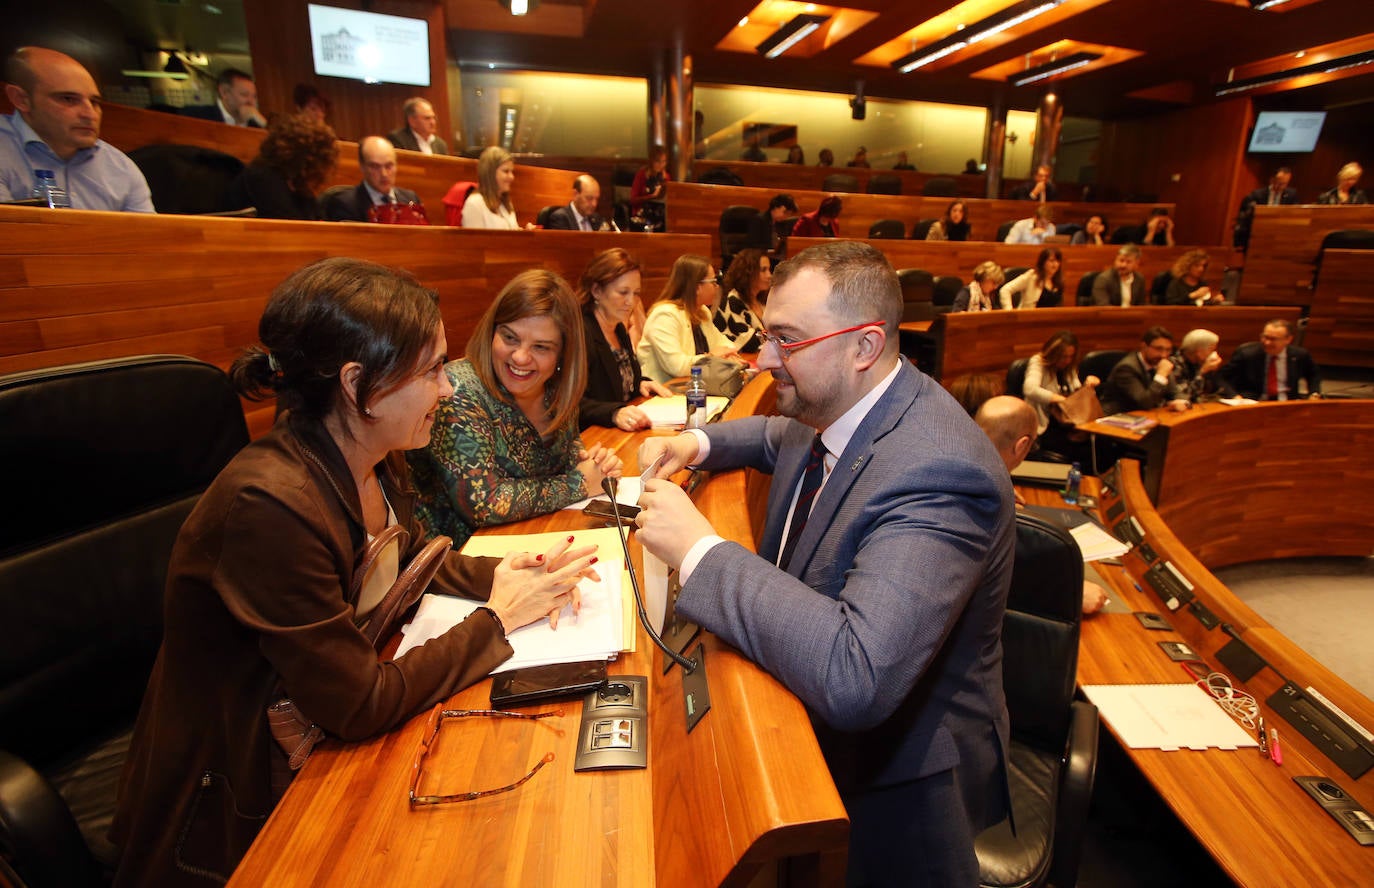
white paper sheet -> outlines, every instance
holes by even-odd
[[[1193,683],[1178,684],[1083,685],[1084,693],[1123,742],[1135,749],[1160,749],[1170,751],[1181,749],[1203,750],[1212,747],[1228,750],[1259,746],[1256,737],[1231,718],[1209,694]]]
[[[685,396],[662,397],[656,396],[638,405],[651,419],[654,427],[659,428],[681,427],[685,425],[686,417],[686,405]],[[714,418],[728,406],[729,399],[721,396],[708,396],[707,401],[707,413],[708,419]]]

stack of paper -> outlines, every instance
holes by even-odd
[[[655,428],[684,426],[686,421],[686,396],[663,397],[657,396],[638,405],[650,417]],[[712,420],[728,406],[729,399],[721,396],[708,396],[707,401],[707,418]]]
[[[615,529],[577,531],[575,546],[593,543],[599,547],[596,569],[602,581],[583,580],[580,584],[581,610],[576,616],[569,605],[562,610],[556,631],[545,618],[507,634],[514,651],[513,657],[493,670],[493,674],[522,667],[597,659],[611,659],[625,648],[625,611],[621,589],[623,557]],[[425,594],[413,620],[404,629],[397,657],[439,635],[461,622],[484,602],[438,594]],[[503,556],[509,551],[545,552],[568,533],[564,531],[545,534],[523,535],[485,535],[474,537],[462,548],[465,554]]]
[[[1119,557],[1130,550],[1130,546],[1113,537],[1091,520],[1070,529],[1069,533],[1078,544],[1084,561],[1089,562]]]
[[[1098,418],[1095,422],[1102,424],[1137,432],[1143,432],[1157,425],[1157,420],[1150,417],[1129,413],[1120,413]]]
[[[1194,684],[1143,684],[1139,685],[1084,685],[1083,691],[1122,741],[1134,749],[1160,749],[1170,751],[1181,749],[1203,750],[1212,747],[1228,750],[1258,746],[1256,736],[1232,720],[1209,694]]]

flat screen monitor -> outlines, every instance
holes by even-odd
[[[369,83],[387,83],[429,87],[430,79],[428,23],[424,20],[309,4],[308,9],[315,74],[360,80]]]
[[[1260,111],[1248,148],[1250,153],[1308,153],[1314,151],[1327,112]]]

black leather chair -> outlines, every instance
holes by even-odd
[[[946,275],[935,278],[932,299],[937,313],[946,313],[951,309],[955,299],[965,283],[958,276]]]
[[[164,577],[175,537],[201,492],[248,439],[241,404],[221,369],[178,356],[143,356],[0,376],[0,463],[8,467],[6,493],[11,507],[0,511],[0,611],[6,615],[0,652],[0,851],[26,888],[77,888],[108,884],[116,854],[105,839],[131,731],[161,639]]]
[[[1013,220],[1002,223],[998,228],[995,240],[999,243],[1005,242],[1008,235],[1017,220]]]
[[[1015,360],[1010,364],[1006,374],[1004,389],[1005,393],[1019,398],[1023,397],[1024,385],[1029,358],[1021,358]]]
[[[1112,369],[1130,351],[1123,349],[1108,349],[1088,352],[1079,362],[1078,372],[1080,380],[1085,380],[1089,376],[1097,376],[1102,382],[1106,381]]]
[[[718,224],[719,237],[721,246],[721,269],[728,268],[730,262],[738,251],[744,248],[748,235],[750,221],[758,216],[758,210],[752,206],[742,205],[732,205],[726,207],[721,213]]]
[[[901,195],[902,191],[902,180],[900,176],[888,174],[873,174],[869,180],[867,190],[869,194]]]
[[[154,206],[158,213],[185,214],[201,214],[220,213],[236,209],[227,198],[229,186],[243,169],[244,164],[236,157],[216,150],[192,145],[168,144],[150,144],[131,150],[128,155],[140,169],[148,183]]]
[[[868,237],[874,239],[904,239],[906,234],[904,224],[901,220],[893,219],[879,219],[870,226]]]
[[[1167,305],[1167,291],[1173,279],[1172,269],[1167,269],[1155,275],[1152,281],[1149,293],[1150,303],[1157,305]]]
[[[540,229],[548,228],[549,218],[552,212],[560,208],[561,205],[548,205],[541,208],[536,217],[536,224]]]
[[[1064,530],[1033,514],[1019,513],[1016,518],[1016,549],[1011,588],[1002,633],[1004,656],[1003,675],[1012,735],[1008,766],[1015,834],[1007,820],[979,834],[975,846],[980,868],[980,884],[989,888],[1026,888],[1051,884],[1058,888],[1072,888],[1076,882],[1097,757],[1098,714],[1093,704],[1074,699],[1083,589],[1083,563],[1078,547]]]
[[[1142,224],[1136,225],[1124,225],[1117,228],[1110,234],[1110,243],[1114,245],[1122,245],[1130,243],[1143,244],[1145,237],[1146,226]]]
[[[924,196],[951,197],[957,197],[957,182],[951,177],[938,176],[928,179],[921,189]]]
[[[736,173],[728,167],[716,167],[706,172],[699,177],[698,182],[702,184],[741,186],[745,184],[743,179]]]
[[[1092,271],[1085,274],[1081,277],[1076,290],[1076,304],[1079,306],[1090,306],[1093,304],[1092,297],[1092,293],[1096,277],[1099,272]]]
[[[910,239],[919,240],[925,240],[933,224],[938,221],[936,218],[920,219],[913,224],[910,235]]]
[[[827,192],[860,193],[858,178],[851,174],[835,173],[827,175],[823,181],[822,190]]]

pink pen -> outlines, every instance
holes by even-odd
[[[1276,728],[1270,728],[1270,757],[1276,766],[1282,766],[1282,753],[1280,745],[1278,732]]]

